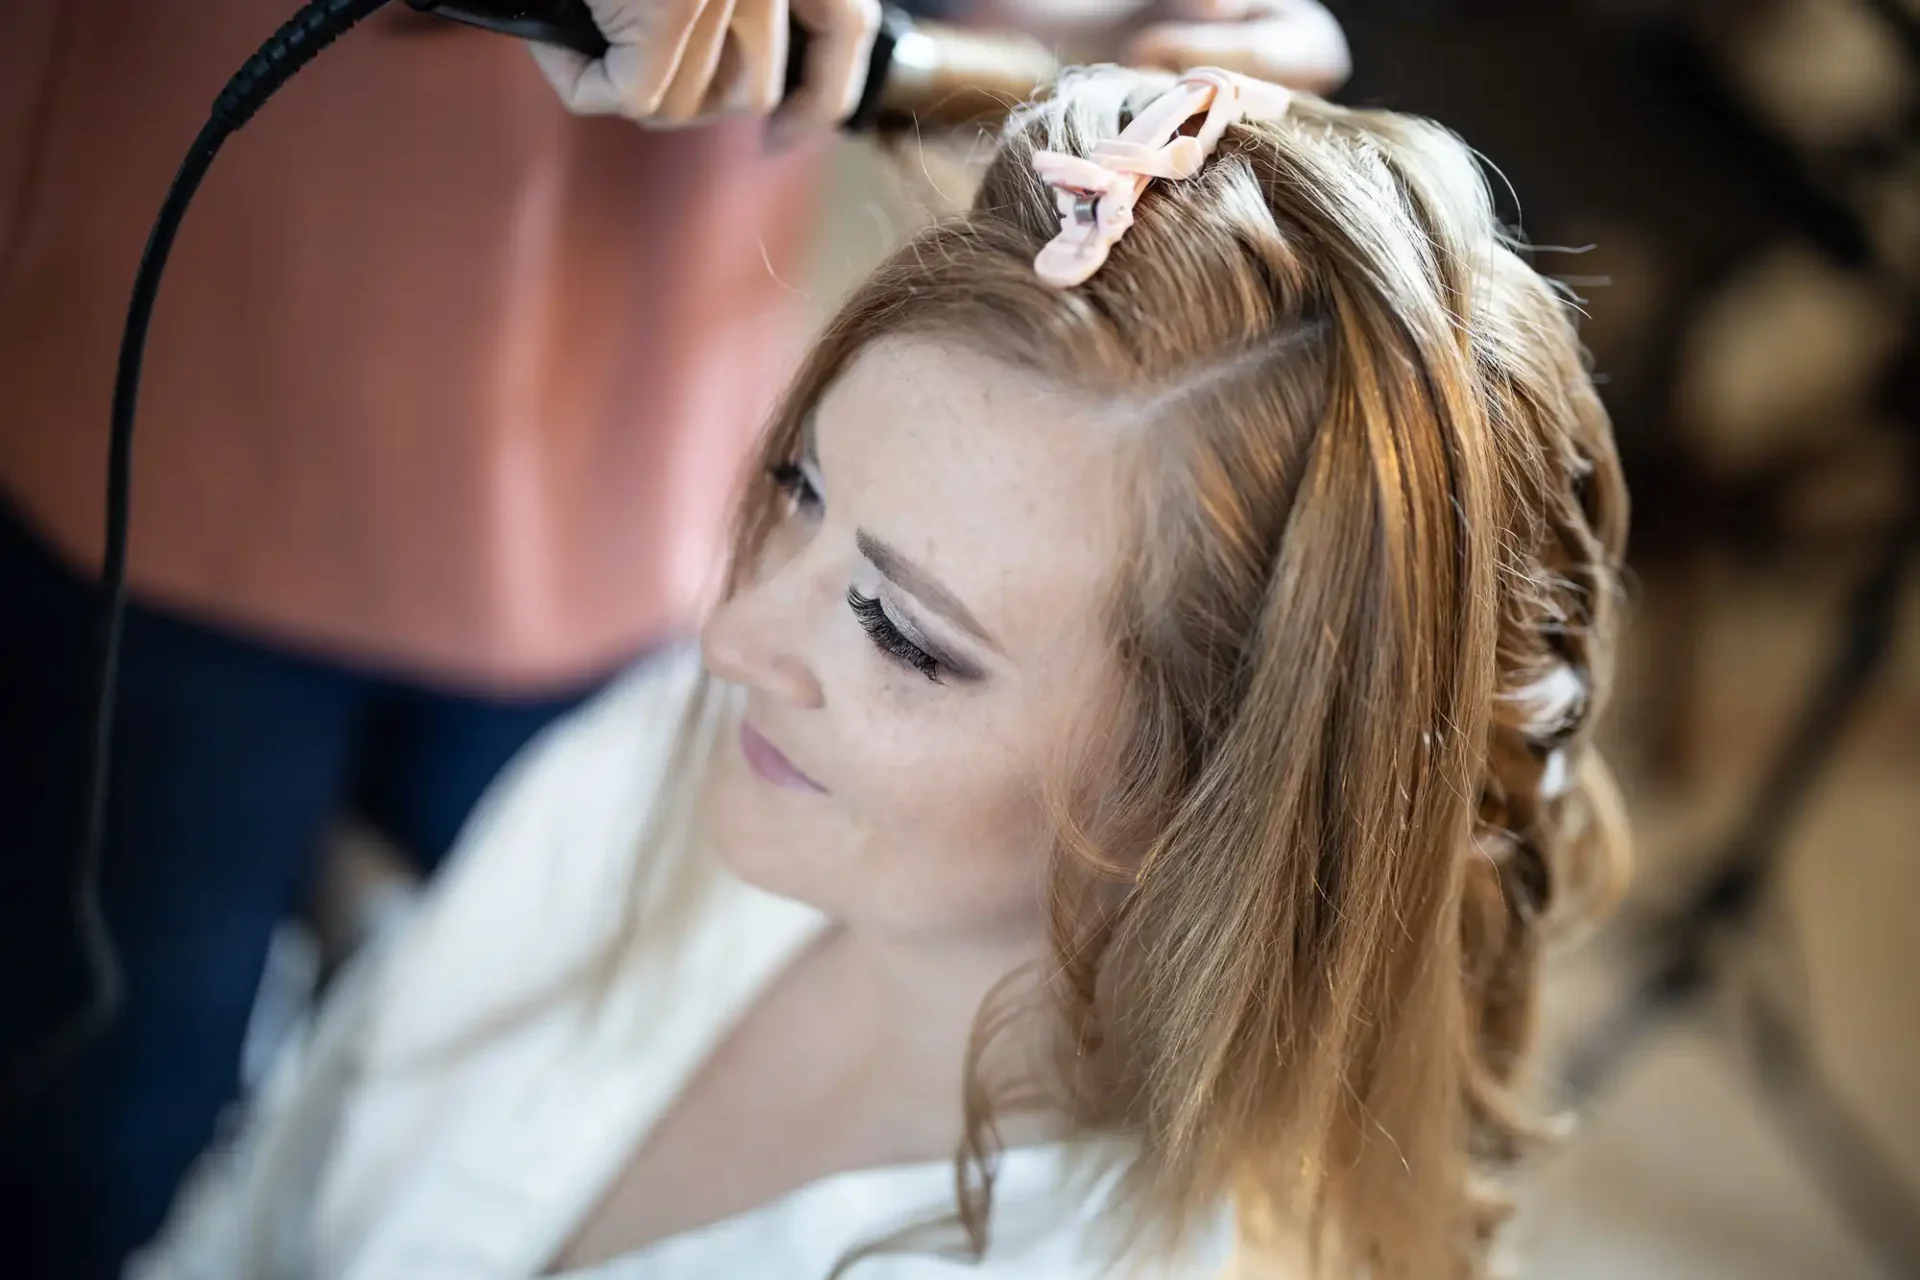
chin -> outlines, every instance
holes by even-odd
[[[715,858],[735,877],[766,892],[827,910],[833,906],[824,890],[831,882],[830,869],[817,867],[806,852],[820,844],[809,834],[806,816],[795,811],[821,798],[782,791],[753,774],[735,750],[722,758],[706,773],[700,803],[700,824]]]

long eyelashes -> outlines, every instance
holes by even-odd
[[[929,680],[938,683],[941,667],[938,661],[903,635],[887,616],[879,599],[861,595],[856,588],[849,588],[847,602],[860,624],[877,648],[906,667],[918,671]]]

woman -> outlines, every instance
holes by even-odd
[[[1298,1246],[1300,1275],[1474,1275],[1499,1214],[1497,1178],[1535,1128],[1519,1096],[1542,923],[1604,891],[1624,835],[1588,731],[1607,688],[1625,507],[1612,442],[1559,297],[1503,243],[1468,150],[1435,126],[1213,75],[1178,83],[1105,69],[1073,77],[1013,125],[968,214],[918,235],[856,292],[811,355],[762,446],[765,474],[745,494],[728,592],[693,655],[637,672],[548,736],[502,780],[414,924],[347,981],[236,1147],[209,1168],[148,1261],[148,1276],[581,1277],[1214,1275],[1233,1247]]]

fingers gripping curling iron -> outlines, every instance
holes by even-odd
[[[920,21],[891,6],[883,7],[860,103],[840,127],[849,131],[886,131],[918,124],[948,127],[989,121],[1054,77],[1059,67],[1050,52],[1032,39],[1016,34],[968,31],[944,24]],[[567,48],[594,59],[609,49],[584,0],[406,0],[416,10],[509,35]],[[809,32],[791,19],[785,87],[790,94],[801,82]]]

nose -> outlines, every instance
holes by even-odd
[[[713,611],[701,634],[702,657],[707,670],[720,679],[762,693],[804,709],[816,709],[824,704],[824,691],[813,670],[793,646],[793,639],[808,634],[799,601],[781,590],[778,573],[773,580],[743,586]]]

